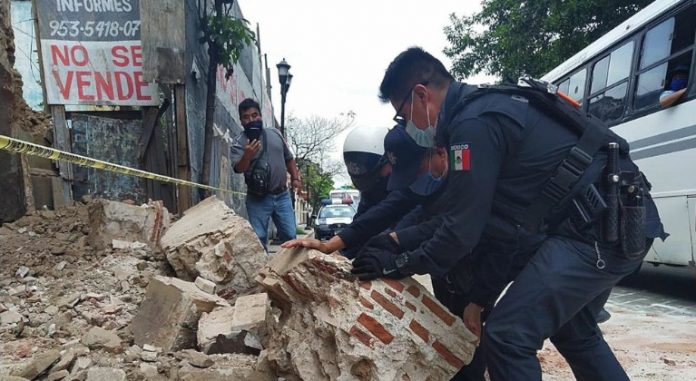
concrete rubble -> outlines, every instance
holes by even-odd
[[[441,305],[418,283],[410,278],[399,281],[387,280],[359,283],[350,274],[350,263],[343,257],[325,255],[317,251],[303,250],[285,250],[278,253],[259,274],[258,281],[282,310],[278,325],[274,326],[267,357],[280,372],[293,374],[302,379],[325,380],[353,379],[368,380],[447,380],[462,366],[469,363],[475,349],[476,337],[466,329],[462,321],[451,314]]]
[[[214,295],[201,291],[194,283],[175,278],[156,276],[149,283],[145,297],[138,313],[133,320],[131,328],[136,344],[140,346],[148,344],[161,348],[165,351],[175,351],[181,349],[193,348],[196,343],[196,329],[199,318],[205,312],[210,312],[216,307],[229,305],[225,300]]]
[[[197,334],[198,346],[204,353],[241,353],[258,355],[268,344],[268,327],[272,324],[271,303],[266,293],[238,297],[234,307],[221,307],[208,314],[204,314],[199,321]]]
[[[168,227],[170,223],[169,213],[161,202],[153,202],[139,206],[131,205],[124,203],[100,199],[91,203],[89,207],[89,214],[91,230],[89,237],[90,244],[99,249],[112,245],[114,249],[130,249],[143,248],[137,243],[145,243],[152,248],[156,248],[163,233]]]
[[[357,283],[349,273],[350,264],[343,259],[310,251],[281,251],[270,263],[248,223],[213,198],[190,210],[163,234],[161,251],[131,229],[127,235],[106,234],[108,226],[129,226],[118,213],[104,213],[104,209],[131,210],[129,206],[105,203],[98,200],[49,212],[39,212],[0,227],[1,258],[0,282],[0,379],[32,380],[217,380],[240,379],[267,380],[349,380],[447,379],[457,366],[467,362],[472,341],[460,321],[448,314],[413,281]],[[52,247],[67,248],[57,257]],[[103,217],[108,215],[118,219],[114,225]],[[100,236],[101,244],[87,238]],[[97,227],[84,221],[100,221]]]
[[[215,282],[218,295],[231,301],[237,296],[248,292],[255,286],[254,277],[257,272],[267,261],[268,257],[247,220],[237,215],[222,201],[213,196],[206,199],[192,208],[184,212],[184,216],[170,227],[161,239],[161,246],[168,260],[179,278],[193,282],[198,277]]]

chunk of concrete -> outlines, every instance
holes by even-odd
[[[198,322],[197,339],[198,348],[205,353],[209,353],[210,348],[215,342],[218,336],[221,335],[224,337],[232,334],[232,328],[234,312],[234,307],[227,306],[223,307],[218,307],[208,313],[203,313]]]
[[[171,222],[169,213],[160,200],[141,206],[130,205],[125,203],[101,199],[90,203],[88,210],[91,229],[88,239],[91,246],[101,250],[112,245],[114,240],[133,242],[143,242],[154,248],[158,245],[160,238]]]
[[[216,307],[223,306],[229,306],[225,300],[221,298],[202,291],[192,283],[180,279],[156,276],[149,283],[145,297],[139,308],[138,312],[133,319],[131,327],[136,345],[142,346],[149,344],[161,348],[164,352],[196,347],[196,329],[199,319],[204,312],[210,312]]]
[[[126,381],[126,374],[124,370],[114,368],[100,367],[95,367],[88,369],[87,374],[86,381],[103,381],[107,380],[112,381]]]
[[[118,353],[122,352],[121,340],[117,334],[113,332],[97,326],[96,326],[89,329],[82,339],[83,344],[91,349],[102,349],[112,353]]]
[[[22,368],[12,374],[12,375],[32,380],[45,373],[54,363],[60,359],[60,352],[57,350],[50,350],[34,356],[31,361]]]
[[[278,380],[278,377],[272,374],[265,369],[261,369],[258,365],[256,356],[252,356],[235,354],[236,355],[213,355],[214,363],[211,367],[201,368],[186,364],[180,368],[178,373],[180,381],[196,381],[200,380],[211,381],[243,380],[266,381]]]
[[[268,292],[275,305],[282,309],[282,315],[271,328],[267,351],[269,360],[279,372],[286,372],[302,379],[359,379],[364,380],[449,379],[463,366],[469,363],[475,349],[476,337],[466,329],[461,319],[451,314],[415,280],[408,278],[399,281],[387,279],[360,283],[350,274],[351,264],[346,258],[304,249],[280,251],[259,274],[258,281]]]
[[[268,257],[248,221],[238,216],[222,201],[213,196],[184,212],[184,216],[173,224],[162,237],[161,244],[168,260],[179,278],[192,281],[198,277],[214,282],[217,286],[217,294],[231,301],[238,295],[248,292],[255,287],[254,277],[257,272],[267,261]]]
[[[206,279],[202,278],[200,276],[196,278],[194,283],[197,287],[203,291],[211,294],[215,294],[216,284],[213,282]]]

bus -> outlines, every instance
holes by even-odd
[[[671,235],[666,241],[656,240],[645,260],[656,265],[661,264],[695,267],[696,239],[696,86],[694,82],[696,23],[696,0],[659,0],[652,3],[541,78],[558,86],[559,91],[567,94],[580,103],[583,109],[603,120],[618,134],[630,143],[631,155],[653,186],[651,193],[656,203],[666,230]],[[663,108],[659,102],[660,95],[668,88],[670,78],[678,67],[680,71],[688,70],[687,90],[675,105]]]

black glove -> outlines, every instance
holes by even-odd
[[[403,250],[390,234],[383,233],[372,237],[371,239],[367,241],[357,256],[359,257],[363,252],[373,251],[378,250],[384,251],[396,254],[403,252]]]
[[[357,276],[360,281],[366,281],[384,277],[396,279],[403,277],[397,269],[395,261],[396,255],[385,251],[375,250],[367,252],[363,250],[359,256],[352,262],[353,268],[350,272],[354,275]]]

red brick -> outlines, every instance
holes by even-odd
[[[365,345],[371,348],[372,348],[372,338],[366,333],[357,327],[358,326],[353,325],[350,330],[349,332],[352,336],[356,338]]]
[[[423,295],[422,301],[425,306],[429,309],[449,326],[455,323],[455,317],[450,314],[434,301],[426,295]]]
[[[361,296],[359,296],[359,300],[363,306],[371,310],[374,309],[374,305],[367,300],[367,299]]]
[[[404,311],[394,304],[381,294],[377,291],[373,290],[371,294],[372,299],[374,300],[390,313],[400,319],[404,316]]]
[[[363,313],[357,318],[357,322],[363,326],[378,339],[385,344],[389,344],[393,341],[394,337],[382,324],[372,317],[364,313]]]
[[[370,290],[372,287],[372,283],[369,281],[365,281],[367,282],[361,282],[359,283],[360,287],[365,288],[363,289]]]
[[[409,374],[403,374],[402,377],[402,381],[411,381],[411,378],[407,375]]]
[[[417,310],[416,306],[411,303],[407,301],[406,300],[405,304],[408,308],[415,312],[416,310],[417,312]]]
[[[465,365],[463,361],[457,357],[446,347],[440,342],[436,340],[432,345],[432,346],[449,364],[458,369],[459,369]]]
[[[400,281],[386,278],[385,278],[381,280],[391,287],[400,292],[401,292],[405,289],[405,285],[401,282]]]
[[[414,319],[409,325],[409,328],[424,341],[427,343],[429,342],[429,331]]]
[[[418,287],[414,286],[410,286],[409,288],[408,286],[407,292],[408,292],[415,297],[419,297],[420,295],[420,290]]]
[[[392,297],[397,297],[398,294],[394,291],[388,288],[385,288],[384,290],[386,293]]]

